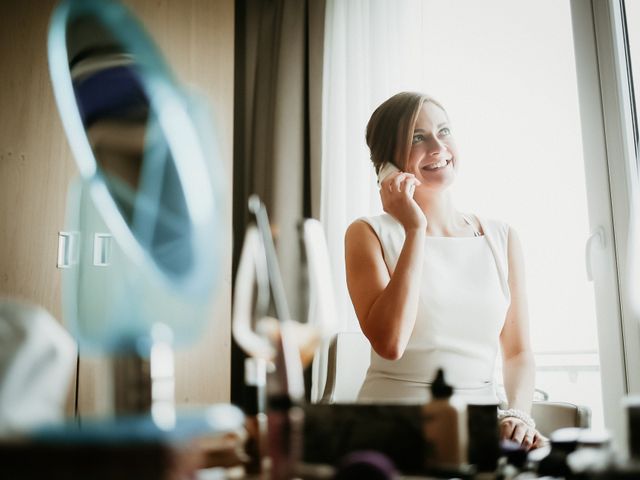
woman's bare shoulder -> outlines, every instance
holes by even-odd
[[[352,234],[349,232],[356,232],[356,235],[363,235],[370,234],[376,237],[378,236],[376,232],[381,231],[386,231],[394,229],[398,229],[402,230],[402,226],[389,214],[384,213],[379,215],[358,218],[351,223],[347,229],[347,233]]]
[[[366,242],[368,244],[378,244],[378,238],[372,226],[364,219],[360,218],[352,222],[347,229],[345,233],[345,243],[355,243],[362,244],[362,242]]]
[[[372,226],[363,218],[358,218],[349,225],[347,229],[347,234],[361,234],[368,231],[369,232],[374,233]]]

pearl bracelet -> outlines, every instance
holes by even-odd
[[[498,409],[498,420],[502,420],[509,417],[517,418],[521,420],[525,423],[531,428],[535,429],[536,425],[534,420],[530,415],[523,411],[518,409],[508,409],[504,410]]]

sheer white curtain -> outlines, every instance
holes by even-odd
[[[337,309],[342,322],[341,330],[355,330],[359,328],[346,287],[344,261],[344,234],[349,224],[358,217],[382,212],[373,169],[364,138],[366,124],[374,108],[387,98],[400,90],[422,90],[424,72],[421,66],[422,52],[425,46],[421,38],[422,24],[422,2],[418,0],[327,0],[324,58],[321,218],[327,237],[337,295]]]

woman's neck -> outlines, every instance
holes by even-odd
[[[449,190],[442,192],[416,192],[414,198],[424,213],[427,218],[428,223],[427,230],[427,235],[432,236],[455,236],[463,226],[460,212],[455,208],[452,196]]]

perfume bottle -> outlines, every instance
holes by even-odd
[[[266,360],[258,358],[246,358],[245,363],[245,393],[244,412],[246,416],[245,425],[248,437],[245,447],[245,451],[249,459],[245,467],[246,473],[266,479],[269,469],[267,451],[267,416],[265,410]]]
[[[423,427],[424,436],[427,443],[427,448],[425,466],[429,468],[457,468],[465,464],[467,459],[466,416],[465,407],[453,394],[453,388],[444,380],[444,370],[439,368],[431,388],[431,400],[422,407]]]

